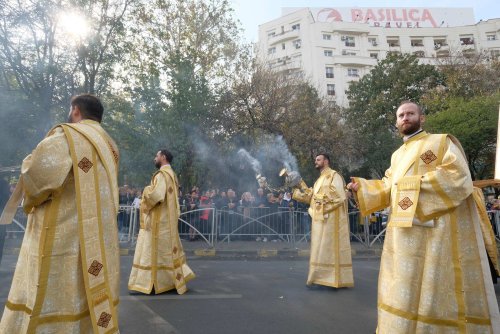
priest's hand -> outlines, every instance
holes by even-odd
[[[356,192],[359,190],[359,183],[355,182],[354,178],[352,176],[351,178],[351,182],[345,187],[349,190],[353,190],[351,191]]]

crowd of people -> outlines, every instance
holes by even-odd
[[[291,198],[291,194],[287,192],[273,193],[259,187],[255,193],[244,191],[239,194],[233,189],[222,190],[214,189],[202,191],[195,185],[181,200],[183,210],[193,212],[186,215],[187,221],[199,231],[203,233],[211,233],[210,216],[211,208],[216,208],[219,216],[218,235],[223,236],[229,233],[240,234],[256,234],[256,226],[251,226],[250,219],[259,218],[268,227],[267,231],[269,235],[290,233],[290,220],[289,213],[298,210],[306,212],[307,208]],[[197,238],[194,228],[189,228],[189,241]],[[258,237],[257,241],[267,241],[268,236]],[[185,233],[186,226],[180,225],[181,233]],[[274,240],[280,240],[274,236]]]
[[[211,233],[211,223],[213,219],[211,212],[215,207],[219,215],[219,235],[227,234],[248,222],[249,219],[267,216],[261,220],[269,227],[269,234],[278,234],[290,232],[290,222],[289,213],[297,211],[304,214],[299,215],[301,225],[306,235],[310,230],[310,223],[307,219],[307,206],[292,199],[291,193],[287,192],[274,193],[258,187],[255,192],[245,191],[237,191],[233,188],[200,190],[199,186],[194,186],[185,193],[179,190],[179,203],[182,213],[186,213],[181,217],[190,225],[179,223],[180,234],[186,236],[187,240],[193,241],[199,238],[199,234]],[[139,208],[141,196],[141,189],[128,186],[122,186],[119,191],[120,195],[120,204]],[[120,211],[118,222],[121,231],[125,232],[129,225],[130,209]],[[251,226],[247,226],[240,229],[240,234],[249,234]],[[258,241],[268,241],[268,237],[257,237]]]
[[[233,188],[200,190],[199,186],[193,186],[188,192],[184,193],[180,189],[179,196],[179,202],[182,213],[188,213],[182,218],[194,228],[180,222],[179,226],[180,234],[190,241],[197,240],[200,234],[206,234],[211,232],[211,209],[215,208],[219,211],[220,219],[219,235],[226,235],[250,218],[256,218],[268,214],[279,212],[283,214],[262,220],[278,233],[289,233],[289,220],[285,214],[291,211],[305,213],[299,216],[298,227],[304,235],[310,233],[310,220],[307,215],[307,205],[294,200],[289,192],[274,193],[258,187],[255,192],[245,191],[237,191]],[[131,206],[138,210],[140,204],[142,189],[125,185],[119,188],[120,200],[120,205]],[[358,211],[358,205],[349,191],[347,194],[350,228],[354,232],[359,226],[359,214],[351,214]],[[371,214],[369,218],[371,232],[377,234],[381,232],[387,223],[387,212]],[[495,211],[500,211],[500,199],[490,194],[486,199],[486,207],[495,232],[496,228],[494,215]],[[125,209],[120,212],[118,219],[120,231],[124,232],[128,231],[131,209]],[[248,234],[250,226],[239,230],[240,234]],[[268,241],[268,236],[255,238],[259,241]],[[233,212],[240,214],[232,217]]]

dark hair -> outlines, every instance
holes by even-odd
[[[324,158],[325,159],[329,161],[327,162],[330,162],[330,158],[328,154],[324,153],[320,153],[316,155],[319,156],[323,156]]]
[[[407,104],[412,104],[416,106],[420,114],[421,115],[425,114],[423,109],[420,105],[413,101],[409,100],[405,100],[401,102],[397,109],[399,109],[402,105]]]
[[[93,120],[101,123],[104,109],[102,104],[99,98],[93,95],[89,94],[81,94],[76,96],[72,97],[71,102],[71,107],[73,108],[76,106],[78,106],[82,115],[82,118],[87,119]]]
[[[160,152],[161,155],[165,156],[166,160],[170,163],[172,163],[173,159],[173,155],[166,149],[161,149]]]

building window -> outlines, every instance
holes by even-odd
[[[424,46],[423,41],[422,39],[416,39],[412,38],[411,41],[411,46],[414,47],[420,47]]]
[[[346,47],[355,47],[355,40],[354,36],[341,36],[341,41],[344,41]]]
[[[292,43],[296,49],[300,49],[301,47],[301,39],[296,39],[298,40],[294,40]]]
[[[424,58],[425,56],[425,52],[423,51],[417,51],[413,53],[414,55],[420,58]]]
[[[493,41],[497,39],[496,36],[496,34],[487,34],[486,37],[488,41]]]
[[[351,77],[359,77],[358,69],[356,68],[348,68],[348,76]]]
[[[324,56],[330,57],[333,56],[333,51],[331,50],[324,50]]]
[[[378,53],[370,53],[370,57],[376,59],[378,59]]]
[[[368,38],[369,45],[370,43],[372,46],[376,46],[378,45],[377,38],[375,37],[372,37]]]
[[[335,85],[333,84],[327,84],[327,95],[331,96],[335,96]]]
[[[331,40],[331,36],[332,38],[331,34],[323,34],[323,40]]]
[[[285,47],[285,43],[282,43],[282,50],[285,50],[286,46]]]
[[[292,30],[300,30],[300,24],[296,23],[298,24],[295,24],[291,26]]]
[[[387,39],[387,43],[389,46],[390,47],[398,47],[400,46],[399,37],[388,37]]]
[[[334,71],[333,67],[327,67],[325,68],[326,72],[326,78],[334,78],[334,74],[333,69]]]
[[[275,36],[276,34],[274,31],[273,32],[269,32],[268,35],[269,38],[271,38]]]
[[[268,49],[268,54],[272,54],[276,53],[276,47],[273,47]]]
[[[438,50],[445,46],[449,46],[448,45],[446,41],[446,38],[434,38],[434,49],[437,50]]]
[[[463,45],[472,45],[474,44],[474,40],[472,36],[461,36],[460,39],[460,44]]]

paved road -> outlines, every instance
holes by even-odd
[[[260,333],[285,333],[289,334],[320,333],[373,333],[376,325],[376,295],[379,260],[354,259],[355,288],[337,289],[322,287],[309,288],[305,284],[307,269],[307,260],[250,260],[192,259],[188,262],[198,277],[188,284],[189,290],[185,295],[180,296],[173,292],[155,296],[146,296],[139,294],[129,294],[126,287],[132,260],[132,256],[121,256],[122,276],[120,314],[120,333],[187,333],[191,334]],[[16,256],[6,256],[2,262],[0,273],[0,305],[3,305],[6,299],[16,259]],[[497,297],[500,298],[500,287],[496,286]]]

